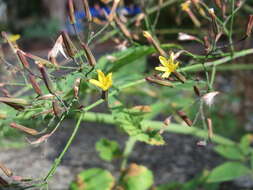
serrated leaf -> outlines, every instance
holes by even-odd
[[[121,155],[121,152],[118,143],[115,141],[111,141],[107,139],[101,138],[96,144],[96,149],[99,153],[100,158],[106,161],[111,161],[115,158]]]
[[[78,174],[75,180],[75,181],[72,182],[70,186],[70,190],[112,190],[110,189],[114,186],[115,180],[111,173],[106,170],[105,170],[98,168],[93,168],[84,171]]]
[[[249,169],[241,163],[239,162],[227,162],[213,169],[208,177],[208,182],[222,182],[236,179],[236,178],[247,175],[250,173],[250,169]]]
[[[214,148],[214,149],[217,153],[224,157],[228,159],[237,160],[243,160],[244,158],[244,156],[239,148],[235,146],[227,146],[223,145],[219,145]]]
[[[131,164],[128,169],[127,169],[120,182],[123,187],[123,189],[130,190],[147,190],[151,187],[154,182],[154,178],[152,172],[144,166],[139,165],[135,164]]]

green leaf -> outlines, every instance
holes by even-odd
[[[152,171],[151,171],[144,166],[139,165],[135,164],[131,164],[130,166],[122,177],[120,182],[123,187],[123,189],[130,190],[147,190],[151,187],[154,182]]]
[[[139,141],[144,142],[151,145],[162,145],[166,144],[162,137],[157,130],[153,130],[151,126],[144,126],[142,122],[143,118],[143,116],[139,114],[137,114],[133,112],[129,109],[123,107],[123,105],[119,105],[112,108],[112,113],[114,117],[116,124],[125,132],[130,136]]]
[[[223,145],[219,145],[214,148],[214,149],[217,153],[224,157],[228,159],[237,160],[244,160],[244,156],[239,148],[235,146],[227,146]]]
[[[213,169],[208,177],[208,182],[222,182],[232,180],[242,176],[244,176],[250,173],[250,169],[249,169],[239,162],[227,162]]]
[[[101,138],[96,144],[96,149],[99,153],[100,158],[106,161],[111,161],[115,158],[121,155],[121,152],[118,143],[115,141],[111,141],[107,139]]]
[[[72,182],[70,186],[70,190],[109,190],[114,186],[115,182],[115,180],[111,173],[105,170],[97,168],[93,168],[84,171],[77,175],[76,179]]]
[[[244,155],[248,156],[247,155],[250,153],[251,147],[250,149],[251,138],[252,140],[252,135],[248,134],[245,135],[241,138],[239,146]]]

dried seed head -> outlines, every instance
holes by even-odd
[[[21,63],[22,63],[23,67],[29,70],[29,64],[24,54],[21,50],[17,50],[17,54],[19,58]]]
[[[84,9],[85,11],[86,17],[89,23],[90,22],[92,21],[92,16],[90,12],[89,4],[88,0],[82,0]]]
[[[217,91],[212,92],[208,93],[203,96],[202,95],[202,99],[206,105],[211,106],[213,104],[214,98],[218,93],[219,95],[219,92]]]
[[[11,177],[13,174],[13,172],[3,164],[1,162],[0,165],[0,169],[4,172],[6,176]]]
[[[61,32],[61,33],[63,40],[63,42],[66,48],[66,51],[69,57],[71,57],[73,59],[77,52],[77,50],[70,38],[68,34],[64,31]]]
[[[207,118],[208,134],[208,138],[211,139],[213,138],[213,133],[212,120],[209,118]]]
[[[147,78],[145,78],[147,82],[148,80],[148,82],[160,85],[164,86],[173,87],[175,86],[170,82],[165,80],[161,80],[156,78],[150,77],[146,77]]]
[[[68,9],[70,10],[68,10],[70,21],[71,24],[75,24],[76,22],[75,16],[75,12],[74,7],[73,0],[68,0]]]
[[[81,44],[85,52],[86,57],[87,57],[88,62],[92,68],[93,67],[96,65],[96,60],[91,51],[89,47],[84,43]]]
[[[41,96],[42,94],[42,92],[38,83],[37,83],[35,78],[34,75],[30,74],[28,76],[34,90],[37,94]]]
[[[246,35],[249,37],[251,35],[253,26],[253,15],[249,15],[247,24]]]
[[[49,76],[44,66],[40,64],[37,64],[41,74],[44,82],[48,90],[51,94],[54,94],[54,89],[53,84],[50,78],[49,77]]]
[[[177,111],[177,114],[181,117],[182,121],[183,119],[184,121],[188,126],[192,126],[193,123],[190,119],[186,114],[185,112],[181,111]]]
[[[28,134],[33,135],[37,135],[40,133],[38,131],[24,126],[22,125],[20,125],[16,123],[11,123],[10,126],[11,127],[19,130]]]

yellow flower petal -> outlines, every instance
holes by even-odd
[[[98,81],[101,81],[99,82],[104,83],[104,79],[106,78],[104,74],[101,70],[97,70],[98,76]]]
[[[14,35],[12,35],[8,36],[9,41],[11,42],[15,42],[19,39],[20,39],[21,36],[18,34]]]
[[[162,78],[168,78],[170,76],[171,72],[165,72],[162,76]]]
[[[166,72],[168,70],[167,67],[159,66],[161,67],[155,67],[155,70]]]
[[[90,83],[95,85],[96,86],[97,86],[101,88],[103,88],[103,84],[99,81],[94,79],[90,79],[89,81]]]
[[[160,63],[164,66],[166,67],[168,64],[167,63],[167,59],[165,57],[161,56],[159,56]]]

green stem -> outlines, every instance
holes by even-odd
[[[123,159],[121,165],[121,171],[125,170],[127,165],[128,158],[131,153],[133,150],[136,143],[136,140],[134,138],[130,137],[129,137],[128,141],[126,143],[125,148],[123,154]]]
[[[206,130],[201,129],[194,127],[186,127],[179,124],[173,123],[171,123],[169,127],[165,129],[165,131],[173,133],[196,136],[202,138],[207,138],[208,134],[207,134]],[[116,124],[116,123],[112,115],[110,114],[90,112],[86,112],[85,117],[84,119],[83,117],[83,121],[100,123],[109,124]],[[227,145],[233,145],[236,143],[226,138],[215,134],[213,139],[211,140],[214,142],[218,144]],[[153,129],[159,130],[163,127],[164,123],[159,121],[143,120],[142,123],[145,126],[152,126]]]
[[[79,117],[75,127],[72,134],[71,135],[65,146],[63,150],[60,154],[58,158],[56,158],[54,163],[50,170],[44,179],[44,181],[48,181],[54,174],[57,168],[61,162],[63,157],[69,148],[73,141],[77,133],[80,126],[81,122],[83,119],[84,113],[81,113]]]
[[[227,36],[229,36],[229,40],[231,52],[232,57],[234,53],[233,39],[232,36],[233,38],[233,32],[234,18],[235,12],[234,14],[235,6],[235,0],[231,0],[232,8],[231,18],[230,25],[229,35]]]

